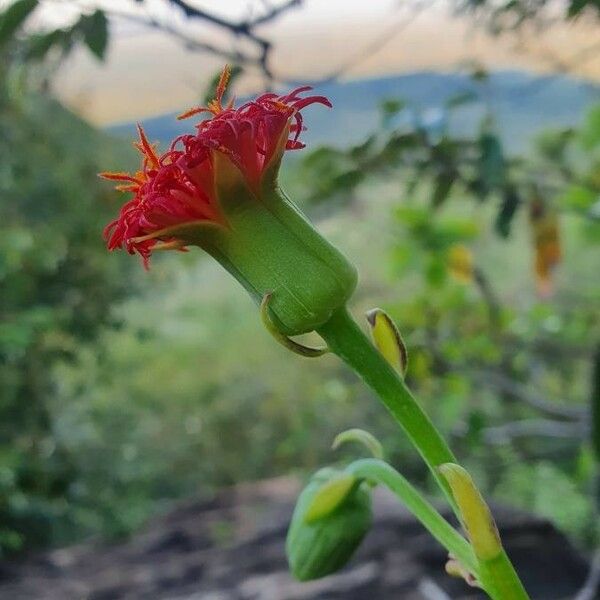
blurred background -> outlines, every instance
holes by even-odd
[[[101,231],[124,201],[96,172],[135,169],[137,158],[131,144],[138,121],[161,149],[191,124],[174,116],[210,97],[224,62],[235,68],[229,92],[241,102],[249,95],[309,83],[333,101],[333,110],[313,106],[305,111],[307,149],[287,154],[282,184],[329,238],[355,262],[362,278],[351,308],[357,316],[376,305],[385,308],[397,321],[410,350],[409,384],[488,496],[552,521],[587,556],[599,546],[600,374],[600,6],[596,0],[328,0],[8,0],[0,3],[0,550],[7,557],[94,539],[122,539],[180,499],[210,496],[227,485],[283,475],[304,475],[336,459],[329,447],[336,432],[358,425],[380,437],[393,463],[408,477],[435,493],[420,462],[376,399],[333,358],[306,361],[286,352],[262,329],[256,308],[230,277],[198,251],[154,257],[148,273],[134,257],[106,252]]]

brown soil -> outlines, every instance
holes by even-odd
[[[377,493],[375,501],[375,524],[353,561],[340,574],[303,585],[293,581],[287,571],[284,549],[285,533],[298,487],[296,480],[284,478],[234,488],[208,501],[189,501],[149,523],[144,530],[125,542],[112,545],[88,543],[35,556],[19,563],[0,564],[0,598],[10,600],[335,600],[372,600],[385,599],[424,600],[462,600],[483,598],[479,592],[444,574],[445,554],[416,521],[385,492]],[[495,512],[506,547],[535,600],[572,600],[587,575],[587,563],[549,522],[497,507]]]

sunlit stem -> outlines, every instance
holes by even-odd
[[[322,336],[332,352],[336,354],[354,370],[376,393],[392,415],[404,430],[411,441],[423,458],[440,487],[445,493],[455,512],[459,515],[455,502],[448,484],[438,471],[438,467],[448,462],[457,463],[453,454],[440,434],[410,392],[401,377],[373,345],[357,325],[344,306],[332,315],[331,319],[318,329],[318,333]]]
[[[422,495],[399,473],[387,463],[376,459],[361,459],[348,466],[346,471],[357,477],[361,477],[385,486],[393,492],[403,504],[423,525],[439,543],[443,546],[471,573],[479,579],[479,571],[477,561],[470,545],[465,538],[456,531]]]
[[[500,554],[494,559],[483,561],[479,561],[480,569],[480,579],[484,588],[493,600],[530,600],[528,595],[505,551],[503,549]]]

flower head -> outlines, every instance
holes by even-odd
[[[133,193],[133,197],[123,206],[118,217],[106,227],[104,233],[109,249],[124,248],[130,253],[140,253],[146,266],[152,251],[162,249],[183,249],[191,242],[184,233],[197,225],[228,226],[228,218],[219,194],[215,162],[224,157],[238,170],[254,201],[260,201],[266,173],[275,173],[284,150],[301,149],[304,145],[299,139],[303,126],[302,109],[314,103],[332,106],[324,96],[301,97],[311,87],[302,87],[282,96],[269,92],[235,109],[232,101],[224,107],[223,98],[229,77],[229,70],[226,66],[221,76],[215,98],[205,107],[197,107],[183,114],[178,118],[188,118],[195,115],[207,113],[209,117],[197,123],[195,132],[182,135],[174,140],[167,151],[160,155],[149,142],[142,128],[138,125],[139,141],[135,145],[143,156],[140,170],[134,174],[122,173],[101,173],[101,177],[122,182],[116,189]]]

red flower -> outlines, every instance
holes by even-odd
[[[104,234],[109,249],[124,248],[131,254],[138,251],[147,266],[151,251],[161,249],[185,249],[186,243],[177,237],[177,232],[184,226],[209,222],[219,226],[226,226],[228,220],[221,210],[215,187],[214,152],[223,153],[241,172],[250,191],[259,200],[261,193],[262,177],[268,167],[276,164],[285,149],[298,149],[305,146],[298,140],[304,124],[300,110],[311,104],[318,103],[331,107],[329,100],[321,96],[300,97],[311,87],[301,87],[284,96],[268,93],[235,109],[232,102],[224,108],[222,102],[229,75],[227,66],[221,75],[215,99],[205,107],[195,108],[181,115],[180,120],[207,111],[211,116],[197,124],[195,133],[180,136],[173,141],[168,151],[159,156],[147,139],[142,128],[138,126],[140,141],[135,144],[143,156],[141,170],[133,175],[125,173],[100,173],[103,178],[125,182],[116,188],[121,191],[133,192],[134,196],[122,208],[118,218],[105,227]]]

